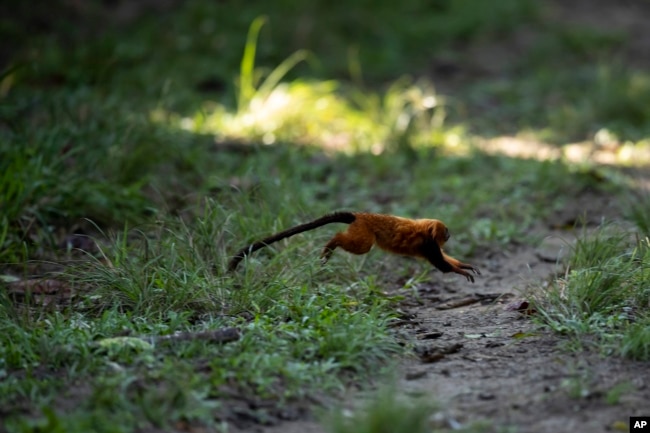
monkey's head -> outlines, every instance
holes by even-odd
[[[437,220],[431,220],[431,233],[437,244],[441,247],[448,241],[450,237],[450,233],[448,229],[445,224],[441,221]]]

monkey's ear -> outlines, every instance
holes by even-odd
[[[448,228],[440,221],[434,221],[431,225],[430,229],[430,233],[433,239],[435,239],[437,243],[441,246],[448,240],[450,236]]]
[[[436,240],[437,243],[439,234],[438,231],[439,225],[436,221],[432,222],[429,228],[429,232],[432,239]]]

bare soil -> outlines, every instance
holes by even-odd
[[[401,384],[404,391],[425,391],[443,403],[440,424],[451,427],[458,423],[464,425],[479,420],[486,420],[495,427],[515,426],[517,432],[608,431],[626,424],[629,416],[647,413],[650,400],[650,374],[645,364],[613,358],[604,358],[597,353],[572,351],[563,346],[561,338],[541,330],[523,313],[507,310],[513,302],[504,301],[483,305],[479,303],[458,309],[438,311],[434,308],[420,307],[414,310],[427,332],[438,330],[444,333],[434,344],[442,345],[463,344],[462,350],[435,363],[423,365],[414,360],[405,362],[405,378]],[[494,261],[488,275],[474,286],[463,286],[460,294],[502,293],[503,298],[521,299],[520,291],[531,282],[538,284],[554,272],[554,265],[547,262],[548,246],[542,255],[538,249],[524,247]],[[630,385],[617,402],[607,402],[608,392],[621,383]],[[408,373],[415,370],[425,375],[416,380],[407,380]]]

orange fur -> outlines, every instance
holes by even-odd
[[[240,261],[247,255],[265,246],[298,233],[314,229],[323,225],[336,222],[350,224],[346,231],[337,233],[325,246],[321,256],[325,262],[330,258],[334,250],[339,247],[353,254],[366,254],[375,244],[381,249],[397,254],[424,258],[443,272],[454,272],[464,276],[473,283],[475,278],[466,269],[480,275],[480,270],[474,266],[464,263],[447,255],[442,251],[442,247],[450,237],[448,229],[443,222],[433,219],[409,219],[395,216],[369,213],[340,212],[327,215],[309,223],[303,224],[281,232],[245,247],[234,256],[229,265],[229,270],[234,271]]]

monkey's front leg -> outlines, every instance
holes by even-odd
[[[472,265],[460,262],[452,257],[446,255],[435,241],[436,240],[432,240],[425,243],[422,248],[422,255],[432,264],[443,273],[453,272],[461,275],[474,284],[474,276],[463,269],[467,269],[477,274],[481,274],[478,268]]]
[[[473,273],[477,275],[481,275],[479,268],[473,265],[466,263],[464,263],[448,255],[442,251],[442,253],[444,260],[450,263],[451,265],[460,269],[464,269],[472,271]]]

